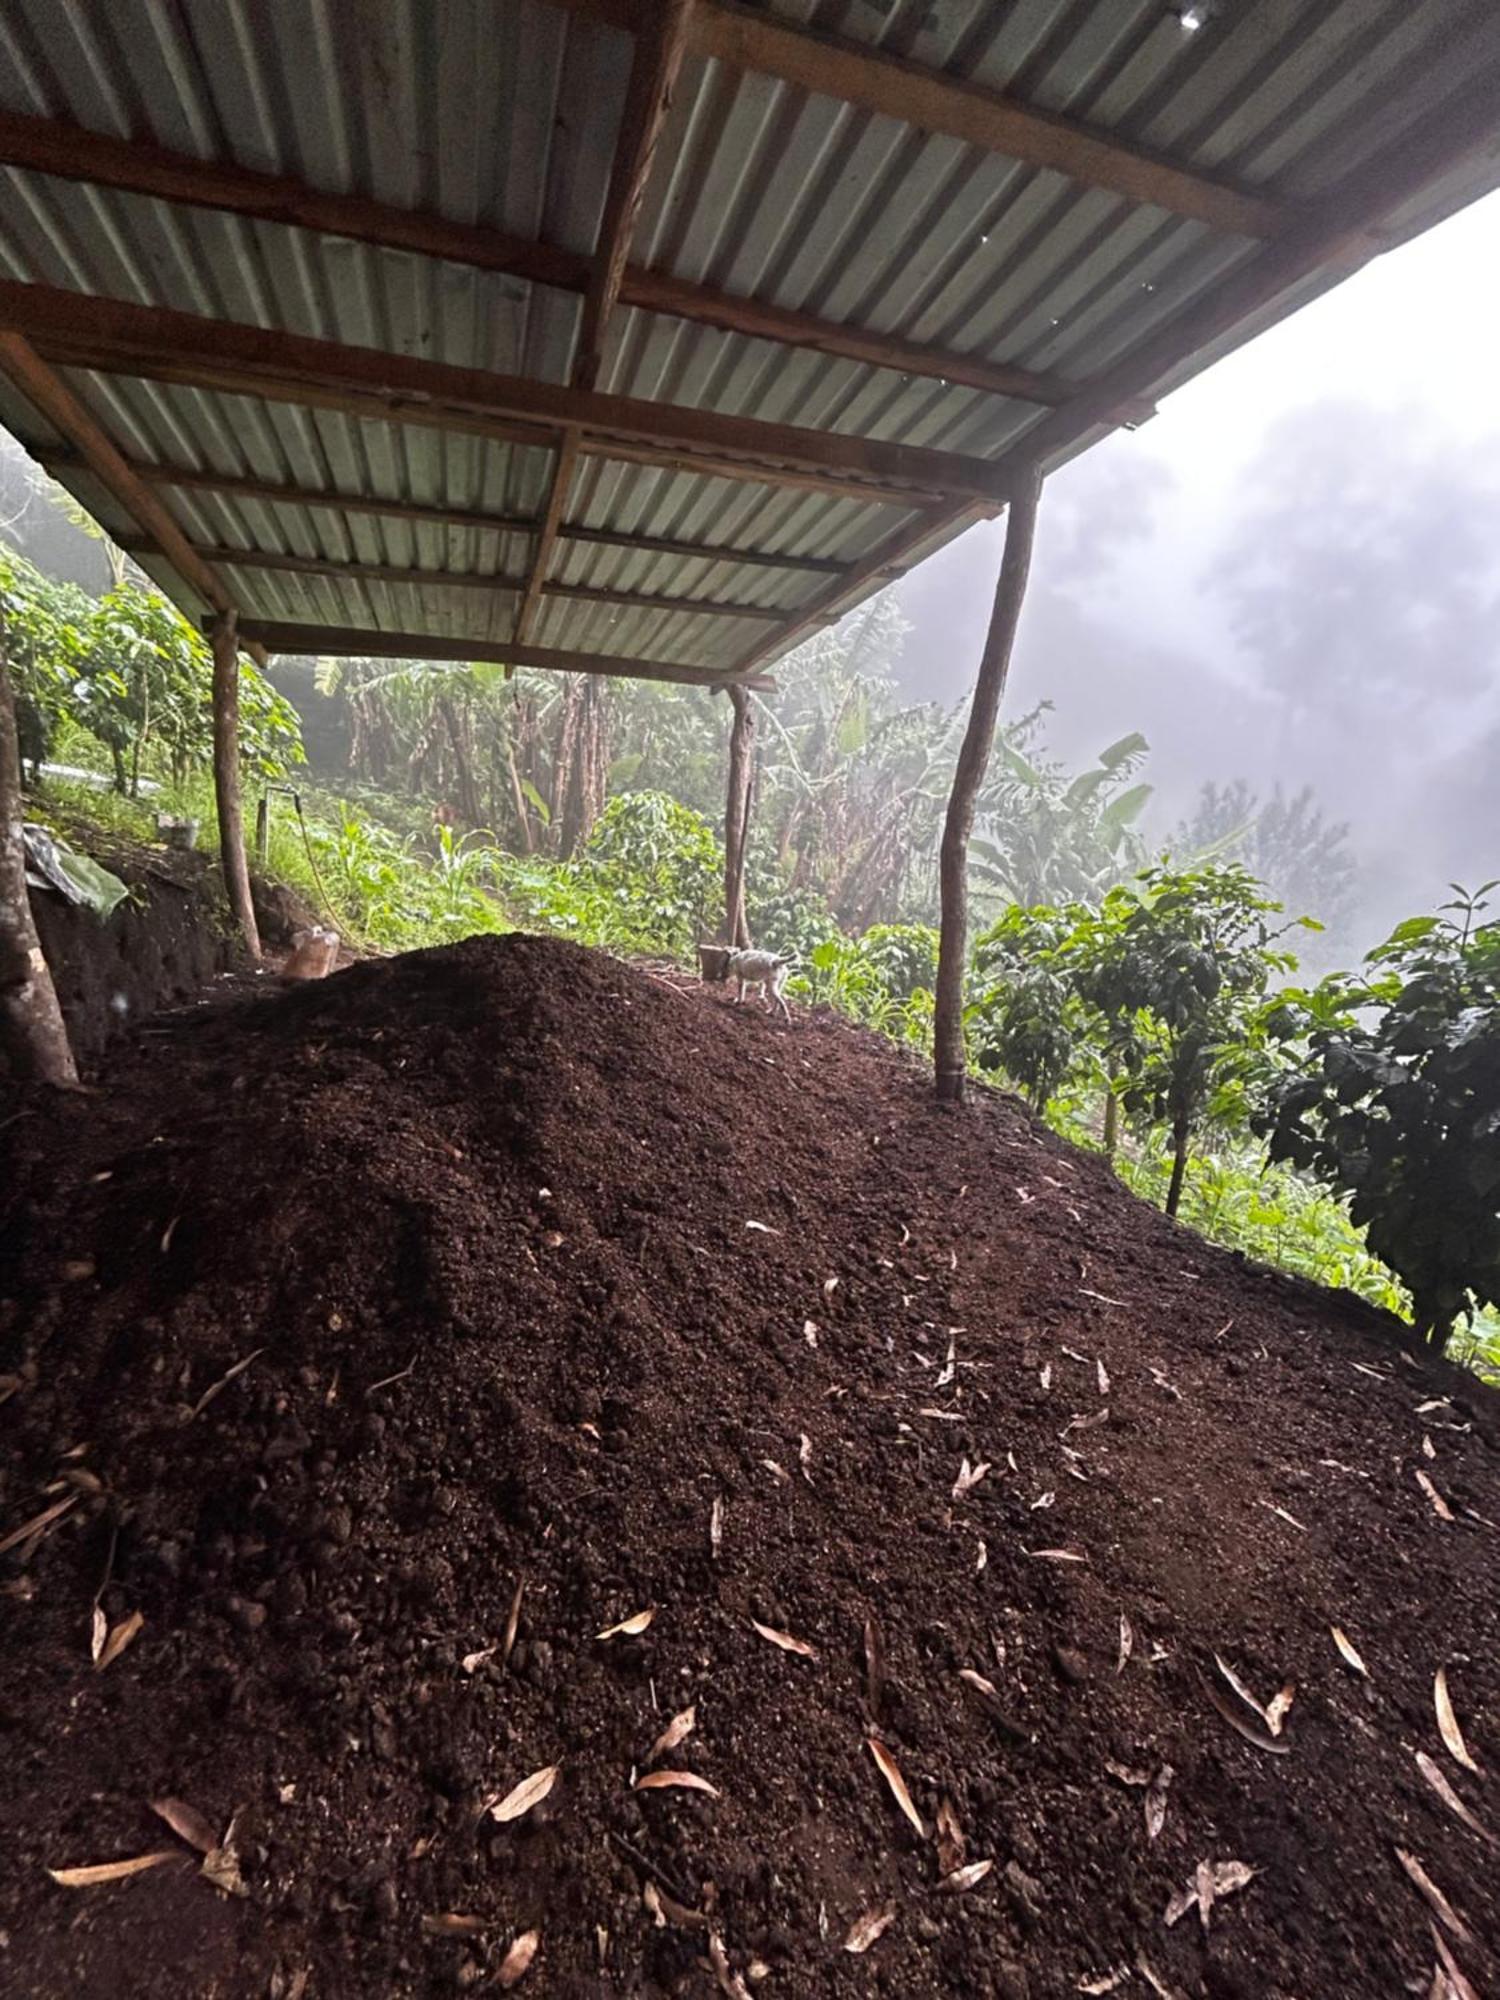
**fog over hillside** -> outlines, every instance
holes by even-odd
[[[1377,263],[1171,398],[1140,432],[1116,435],[1054,476],[1044,494],[1033,577],[1005,706],[1010,716],[1049,700],[1048,744],[1065,758],[1083,760],[1131,728],[1147,734],[1157,792],[1150,831],[1163,839],[1190,808],[1202,782],[1244,779],[1260,794],[1311,786],[1330,817],[1348,820],[1360,868],[1358,936],[1367,943],[1390,921],[1441,896],[1448,881],[1500,873],[1500,202],[1494,197]],[[951,701],[964,693],[982,644],[1003,528],[994,523],[973,531],[896,587],[911,630],[899,672],[908,694]]]

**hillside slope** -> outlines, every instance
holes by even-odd
[[[96,1096],[33,1105],[6,1128],[0,1219],[0,1538],[62,1499],[65,1510],[5,1556],[0,1987],[27,1995],[431,1995],[490,1982],[518,1933],[541,1932],[521,1993],[1058,1996],[1109,1990],[1292,2000],[1428,1989],[1435,1961],[1428,1902],[1397,1859],[1403,1849],[1452,1902],[1455,1957],[1480,1992],[1500,1975],[1500,1889],[1490,1848],[1429,1787],[1414,1754],[1428,1755],[1479,1818],[1500,1827],[1500,1397],[1439,1363],[1402,1357],[1373,1312],[1242,1265],[1158,1217],[1001,1097],[940,1111],[918,1066],[833,1019],[774,1020],[564,944],[509,937],[401,958],[174,1022],[116,1060]],[[180,1799],[233,1839],[247,1895],[220,1894],[149,1804]],[[631,1790],[669,1718],[692,1706],[695,1727],[663,1760],[715,1787]],[[182,1857],[110,1886],[62,1888],[45,1871],[180,1847]],[[1255,1871],[1202,1918],[1163,1919],[1206,1861]],[[1480,1776],[1456,1764],[1437,1731],[1433,1677],[1442,1666]],[[544,1766],[558,1774],[538,1808],[500,1824],[484,1808]],[[89,1666],[94,1603],[111,1629],[141,1612],[139,1635],[100,1672]],[[1295,1690],[1276,1738],[1215,1669],[1217,1652],[1262,1703]],[[920,1834],[876,1764],[873,1737],[905,1776]],[[891,1914],[863,1954],[844,1947],[862,1914]],[[657,1922],[646,1892],[707,1916]],[[960,1856],[991,1871],[944,1890]],[[649,1609],[644,1632],[594,1636]],[[1337,1625],[1369,1672],[1343,1663]]]

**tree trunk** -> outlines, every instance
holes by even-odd
[[[935,1013],[936,1094],[940,1100],[962,1101],[965,1082],[965,1056],[963,1030],[964,966],[967,943],[967,852],[977,794],[986,773],[1028,576],[1041,483],[1039,467],[1022,470],[1008,508],[1004,553],[989,627],[978,673],[969,720],[958,758],[945,821],[940,860],[940,940]]]
[[[1113,1077],[1107,1081],[1103,1131],[1103,1147],[1106,1159],[1113,1161],[1117,1150],[1118,1132],[1119,1101],[1113,1086]]]
[[[529,806],[521,782],[515,759],[514,747],[507,730],[505,746],[505,753],[508,773],[523,851],[528,855],[534,853],[534,843]]]
[[[32,918],[25,877],[20,756],[3,618],[0,614],[0,1030],[17,1072],[61,1087],[76,1084],[77,1076],[66,1027]]]
[[[1165,1206],[1166,1216],[1177,1217],[1186,1171],[1190,1131],[1185,1119],[1173,1122],[1173,1166]]]
[[[448,735],[453,762],[459,813],[469,829],[478,828],[482,814],[464,727],[451,697],[441,696],[437,705]]]
[[[749,692],[743,688],[731,686],[728,691],[734,712],[730,737],[725,829],[725,910],[723,934],[726,944],[748,948],[750,940],[745,910],[744,879],[749,827],[755,720]]]
[[[221,858],[231,910],[252,957],[259,959],[261,950],[251,894],[244,835],[239,777],[238,740],[238,646],[235,614],[231,612],[215,618],[212,637],[213,655],[213,760]]]

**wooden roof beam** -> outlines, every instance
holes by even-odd
[[[326,578],[338,581],[382,583],[420,587],[478,589],[493,593],[520,594],[528,590],[528,576],[440,570],[395,565],[340,561],[321,557],[216,546],[198,548],[200,556],[218,566]],[[721,600],[661,595],[597,586],[548,581],[540,585],[539,600],[549,598],[602,605],[617,604],[636,610],[742,619],[781,624],[787,615],[783,608],[750,605]]]
[[[462,429],[472,422],[550,432],[577,427],[583,450],[628,459],[644,451],[688,470],[732,464],[745,477],[831,480],[843,492],[901,492],[908,506],[930,498],[964,498],[1003,505],[1006,489],[985,460],[949,452],[580,389],[376,349],[327,341],[42,285],[0,281],[0,326],[25,335],[44,354],[73,365],[230,388],[230,392],[304,400],[331,396],[367,415],[372,397],[384,416]]]
[[[492,514],[487,511],[306,488],[245,476],[135,459],[126,461],[137,477],[148,484],[361,516],[399,519],[415,525],[535,535],[541,523],[533,516]],[[564,521],[558,531],[562,540],[627,549],[653,555],[674,555],[693,560],[830,576],[844,575],[846,566],[834,560],[640,534]],[[54,476],[84,465],[76,453],[50,453],[39,462]]]
[[[268,652],[308,656],[335,656],[488,663],[588,673],[710,688],[738,685],[760,692],[774,692],[776,684],[769,676],[740,674],[701,665],[545,648],[513,641],[492,642],[418,633],[396,633],[356,628],[250,619],[240,621],[241,636],[264,646]]]
[[[225,162],[205,161],[140,140],[125,140],[66,123],[0,110],[0,163],[59,177],[405,251],[577,293],[587,291],[596,266],[589,256],[510,236],[487,225],[456,223],[432,211],[415,211],[353,195],[324,193],[292,179]],[[822,318],[626,263],[617,286],[620,304],[760,339],[803,347],[878,368],[959,384],[988,393],[1055,407],[1078,386],[1066,378]]]

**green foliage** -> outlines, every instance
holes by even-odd
[[[609,802],[590,835],[579,871],[603,893],[628,898],[634,922],[655,947],[683,957],[690,954],[697,940],[705,935],[720,897],[724,863],[722,846],[705,818],[662,791],[644,791],[621,794]]]
[[[1068,950],[1084,911],[1013,906],[977,939],[973,953],[977,994],[966,1011],[966,1037],[981,1069],[1004,1072],[1041,1113],[1081,1061],[1091,1016],[1079,990],[1077,954]]]
[[[901,992],[891,985],[887,970],[890,963],[889,941],[878,941],[874,950],[867,949],[867,941],[837,933],[816,945],[797,974],[788,980],[788,992],[818,1004],[827,1005],[856,1022],[925,1052],[931,1049],[935,998],[930,988],[919,986]]]
[[[1131,782],[1148,752],[1147,739],[1135,732],[1104,749],[1094,767],[1074,777],[1035,746],[1046,704],[1003,733],[996,752],[994,772],[979,795],[972,849],[975,880],[1001,892],[1010,901],[1028,907],[1078,900],[1094,904],[1146,858],[1135,825],[1151,796],[1151,785]]]
[[[1329,931],[1342,935],[1354,911],[1357,866],[1348,846],[1349,824],[1329,822],[1307,786],[1288,799],[1278,784],[1269,800],[1263,800],[1241,779],[1230,785],[1204,784],[1192,814],[1172,838],[1172,851],[1185,866],[1209,859],[1241,861],[1283,905],[1312,912]]]
[[[1276,1087],[1263,1119],[1273,1155],[1315,1174],[1349,1198],[1351,1214],[1366,1229],[1369,1243],[1411,1290],[1416,1326],[1427,1338],[1446,1342],[1457,1317],[1500,1302],[1500,923],[1479,921],[1491,883],[1471,895],[1461,889],[1440,915],[1407,920],[1368,959],[1365,977],[1333,976],[1311,993],[1288,994],[1268,1017],[1270,1032],[1304,1045],[1300,1067]]]
[[[933,927],[915,924],[881,924],[872,926],[859,939],[863,954],[880,975],[891,994],[899,1000],[908,1000],[919,990],[935,988],[940,934]]]

